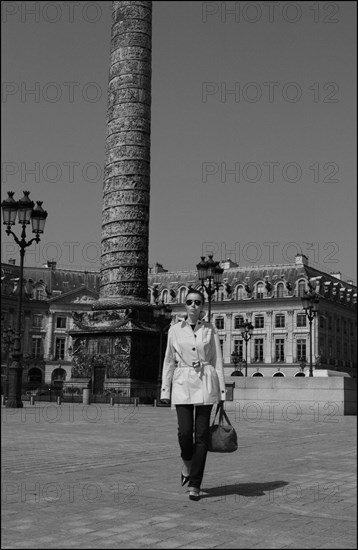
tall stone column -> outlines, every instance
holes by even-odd
[[[156,325],[148,298],[149,199],[150,195],[150,127],[151,105],[151,37],[152,1],[114,1],[113,8],[108,96],[106,148],[103,194],[101,276],[99,299],[93,303],[91,312],[73,314],[75,328],[69,332],[73,339],[72,368],[71,379],[67,384],[81,388],[87,387],[98,394],[108,391],[127,396],[148,398],[155,397],[158,372],[160,327]]]
[[[104,307],[117,307],[124,303],[147,301],[149,224],[150,169],[151,69],[151,37],[152,1],[114,1],[113,6],[110,67],[108,91],[107,128],[103,200],[100,305]]]

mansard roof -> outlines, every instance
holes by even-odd
[[[24,278],[27,282],[31,281],[33,285],[42,284],[50,297],[53,291],[58,291],[62,293],[66,293],[84,286],[99,293],[99,272],[91,272],[58,268],[52,269],[48,267],[24,267]],[[2,264],[2,276],[19,277],[19,266],[10,264]]]
[[[270,282],[273,287],[280,282],[294,286],[301,279],[308,281],[316,280],[319,290],[326,285],[337,288],[346,289],[352,293],[356,293],[356,286],[335,276],[309,265],[307,257],[297,257],[295,262],[290,264],[239,266],[230,262],[224,262],[223,283],[231,286],[233,291],[239,285],[248,285],[252,290],[258,282]],[[85,288],[99,295],[100,277],[99,272],[92,272],[64,269],[57,267],[24,267],[24,275],[26,282],[30,282],[34,287],[43,285],[48,297],[51,301]],[[156,286],[160,292],[166,289],[177,291],[183,287],[191,287],[198,288],[200,285],[197,274],[197,270],[169,272],[163,269],[156,272],[148,274],[148,285],[151,289]],[[19,276],[19,266],[2,263],[2,278],[11,279]]]
[[[250,286],[250,289],[254,287],[256,283],[268,281],[274,285],[280,282],[290,283],[294,286],[298,280],[303,279],[308,281],[314,279],[325,282],[335,283],[342,287],[356,289],[354,285],[341,280],[334,276],[307,265],[301,264],[283,264],[279,265],[247,266],[225,269],[223,273],[223,282],[230,285],[234,288],[241,284]],[[152,287],[158,285],[158,290],[171,289],[177,290],[184,286],[198,288],[200,285],[196,270],[190,271],[183,271],[149,274],[149,286]]]

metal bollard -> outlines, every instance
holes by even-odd
[[[89,403],[90,405],[90,390],[86,388],[84,389],[83,390],[83,403],[88,405]]]
[[[35,397],[31,395],[30,398],[30,405],[34,405],[35,403]]]
[[[139,398],[137,397],[134,398],[134,403],[135,407],[138,407],[139,403]]]
[[[111,396],[110,399],[110,406],[114,406],[114,397]]]
[[[61,396],[57,396],[57,404],[60,405],[61,405]]]

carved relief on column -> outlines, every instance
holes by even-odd
[[[102,226],[102,245],[100,299],[130,296],[147,301],[150,182],[150,120],[151,98],[151,34],[152,2],[120,1],[113,3],[113,20],[112,25],[110,70],[108,91],[107,126]]]

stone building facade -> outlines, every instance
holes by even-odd
[[[224,269],[222,286],[213,297],[211,305],[211,320],[218,330],[223,352],[226,376],[230,377],[234,369],[231,352],[237,351],[240,359],[237,369],[245,372],[246,347],[241,334],[243,321],[249,319],[254,327],[253,335],[247,346],[247,376],[287,376],[308,375],[309,361],[309,324],[302,308],[301,296],[312,287],[320,294],[319,312],[312,325],[314,375],[345,372],[356,378],[357,366],[357,290],[351,281],[343,281],[338,273],[332,274],[322,272],[311,266],[304,255],[298,255],[293,264],[240,267],[229,260],[220,264]],[[69,381],[75,367],[73,341],[69,333],[75,328],[75,316],[89,313],[99,297],[99,273],[60,269],[54,262],[50,262],[43,268],[24,268],[23,349],[24,361],[23,384],[30,389],[45,385],[60,386]],[[171,306],[174,323],[184,312],[184,299],[189,288],[200,288],[196,271],[168,272],[157,263],[148,273],[148,301],[153,304],[163,302]],[[19,267],[11,262],[2,264],[2,334],[7,328],[15,327]],[[2,383],[6,374],[8,347],[3,339],[2,352]]]

